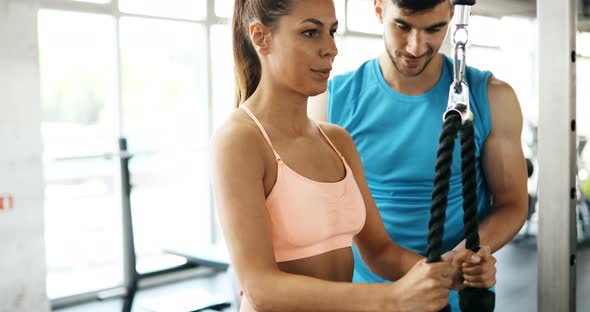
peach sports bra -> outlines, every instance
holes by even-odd
[[[266,199],[266,206],[270,216],[272,236],[275,257],[278,262],[305,258],[342,248],[352,246],[353,237],[363,228],[366,216],[366,211],[363,199],[350,167],[322,129],[316,124],[321,133],[343,162],[346,172],[345,177],[337,182],[320,182],[309,179],[297,173],[284,163],[271,142],[263,126],[251,111],[245,105],[239,107],[244,110],[257,125],[273,152],[277,163],[277,177],[274,187]]]

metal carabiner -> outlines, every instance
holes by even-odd
[[[461,83],[464,81],[464,77],[466,65],[465,63],[466,57],[465,43],[460,42],[455,45],[454,62],[454,85],[456,89],[460,89],[462,87]],[[461,57],[459,60],[459,51],[461,53]]]
[[[452,113],[457,113],[461,116],[462,124],[464,124],[468,121],[472,120],[473,116],[470,108],[469,87],[464,81],[460,81],[461,88],[456,88],[455,85],[451,85],[449,92],[449,97],[448,102],[447,109],[443,115],[443,121]]]
[[[454,4],[456,9],[457,18],[455,31],[453,33],[454,55],[454,80],[450,87],[447,109],[443,116],[443,122],[451,113],[458,113],[461,117],[462,125],[473,118],[470,108],[469,87],[465,82],[466,58],[466,47],[469,35],[467,28],[471,11],[471,6],[476,1],[462,1],[454,0]]]

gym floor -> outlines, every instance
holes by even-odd
[[[507,312],[527,312],[537,311],[537,252],[534,243],[526,241],[513,242],[495,254],[498,260],[497,287],[496,311]],[[133,310],[135,312],[153,311],[162,312],[177,312],[187,311],[182,309],[183,300],[177,298],[194,298],[202,291],[209,291],[229,299],[231,295],[231,288],[226,273],[220,273],[209,277],[194,279],[142,290],[137,294]],[[590,246],[586,244],[578,246],[577,259],[577,312],[589,311],[590,303],[590,274]],[[61,312],[110,312],[121,311],[123,299],[113,299],[63,309],[55,310]],[[237,312],[238,308],[234,306],[224,310],[224,312]],[[159,309],[154,309],[157,304],[165,305]],[[170,302],[170,306],[165,306],[166,302]]]

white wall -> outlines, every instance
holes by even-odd
[[[46,295],[45,276],[46,272],[45,265],[43,209],[42,147],[40,129],[41,115],[37,36],[37,19],[38,3],[34,0],[0,0],[0,196],[11,194],[14,199],[13,208],[8,208],[6,200],[4,209],[0,209],[0,312],[14,312],[49,311],[49,306]]]

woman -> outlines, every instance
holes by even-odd
[[[337,24],[333,0],[236,0],[233,21],[233,38],[237,88],[237,108],[213,137],[213,188],[221,223],[232,261],[244,295],[239,311],[438,311],[447,304],[449,288],[463,288],[462,278],[472,287],[490,287],[496,282],[493,261],[482,262],[461,272],[460,264],[474,256],[469,250],[447,255],[448,262],[426,264],[422,256],[402,248],[389,239],[365,181],[362,165],[353,141],[344,129],[330,124],[318,125],[307,117],[307,98],[324,92],[337,49],[334,40]],[[353,239],[367,264],[380,276],[397,282],[383,284],[352,284],[353,262],[351,247]]]

